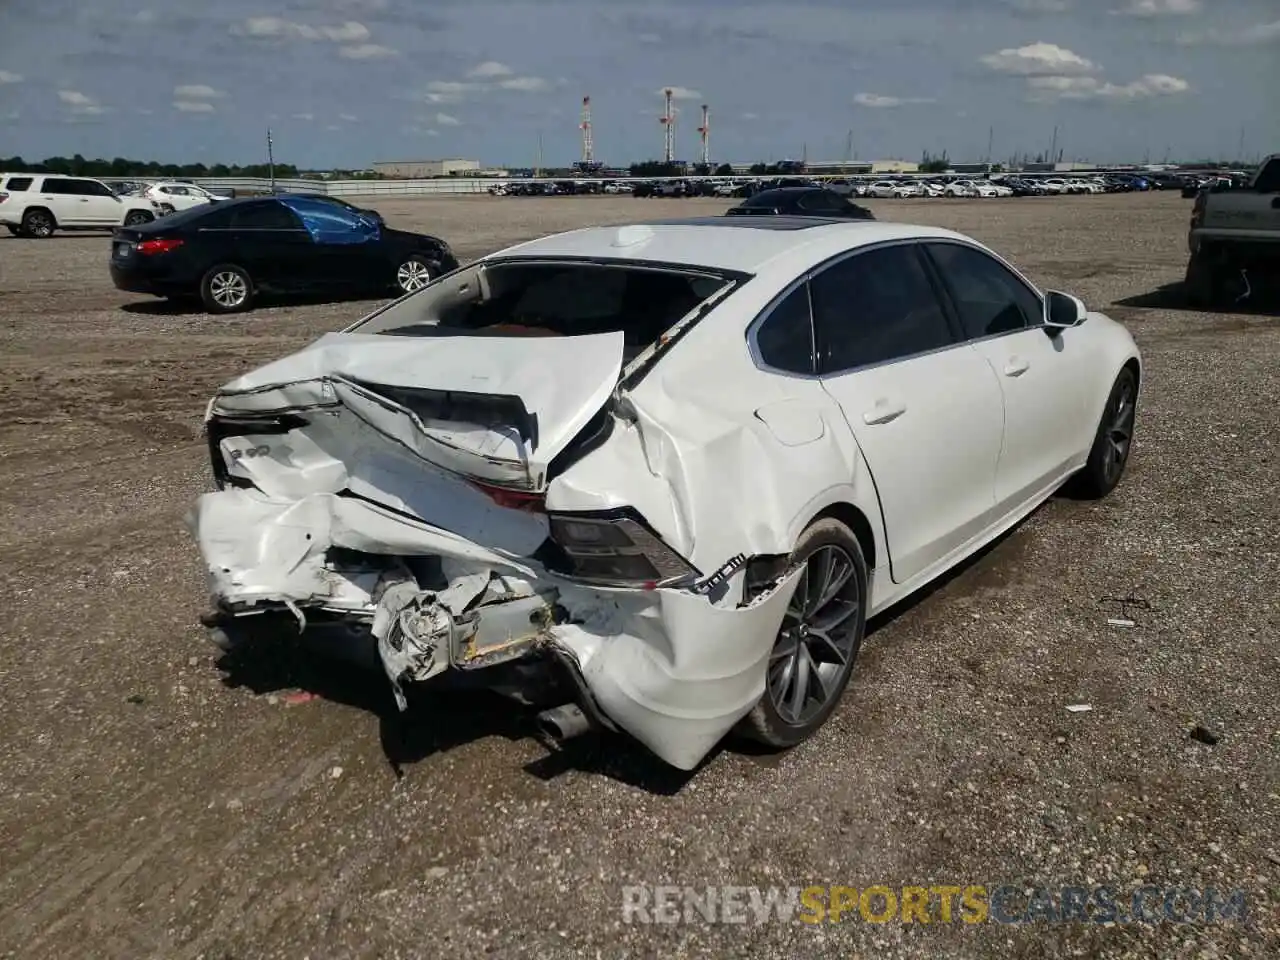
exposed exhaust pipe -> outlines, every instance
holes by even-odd
[[[550,738],[554,743],[560,744],[577,737],[593,729],[593,724],[583,710],[575,703],[569,703],[543,711],[537,715],[537,725],[540,731]]]

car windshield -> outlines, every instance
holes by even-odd
[[[352,333],[426,337],[441,336],[521,337],[532,336],[579,336],[615,332],[624,333],[626,363],[657,342],[687,314],[732,283],[730,278],[710,272],[680,271],[625,262],[611,264],[543,261],[522,263],[510,261],[475,265],[394,304],[349,329]]]

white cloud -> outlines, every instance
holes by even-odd
[[[326,131],[337,131],[341,129],[339,125],[331,124],[325,127]]]
[[[1127,0],[1122,6],[1111,11],[1112,14],[1138,17],[1155,17],[1171,15],[1178,16],[1198,13],[1202,8],[1201,0]]]
[[[91,98],[79,91],[73,90],[58,90],[58,96],[60,101],[67,106],[71,114],[79,116],[96,116],[105,113],[106,109]]]
[[[369,39],[370,31],[362,23],[352,21],[330,26],[316,26],[289,21],[278,17],[269,16],[250,18],[230,28],[233,34],[252,37],[274,39],[326,40],[342,43],[356,43]]]
[[[692,100],[701,99],[702,95],[699,91],[679,86],[673,86],[668,88],[664,88],[657,91],[658,96],[664,96],[667,89],[669,89],[674,100]]]
[[[457,126],[461,125],[461,121],[457,118],[448,114],[439,111],[435,116],[435,122],[441,126]]]
[[[344,122],[349,123],[358,122],[358,116],[351,114],[342,113],[344,114],[339,114],[338,119]]]
[[[1280,42],[1280,20],[1254,25],[1245,28],[1232,30],[1222,30],[1217,28],[1184,34],[1178,38],[1178,42],[1183,45],[1253,46]]]
[[[502,63],[494,61],[487,61],[479,64],[467,72],[467,77],[479,79],[488,79],[511,76],[514,72],[510,67]]]
[[[4,70],[0,70],[0,84],[15,84],[21,82],[23,79],[22,75]]]
[[[1028,78],[1028,83],[1033,99],[1050,100],[1089,100],[1119,102],[1128,102],[1184,93],[1190,90],[1190,84],[1181,78],[1165,74],[1147,74],[1127,84],[1116,84],[1085,76],[1041,76]]]
[[[751,112],[745,112],[741,114],[741,119],[745,121],[755,121],[759,119],[759,115],[755,113]]]
[[[660,35],[653,33],[641,33],[635,39],[640,43],[653,45],[662,43],[662,39]]]
[[[873,108],[892,108],[905,105],[931,103],[936,102],[931,98],[908,98],[882,95],[866,92],[855,94],[854,101],[857,105]]]
[[[546,80],[539,77],[526,76],[524,77],[514,77],[502,80],[498,84],[502,89],[526,92],[539,92],[547,89],[549,85]]]
[[[398,51],[382,45],[369,43],[340,47],[339,54],[343,58],[359,60],[388,58],[398,55]]]
[[[995,71],[1026,76],[1053,76],[1086,74],[1095,72],[1099,69],[1097,65],[1068,49],[1049,43],[1037,42],[1018,48],[1007,48],[980,58],[980,62]]]
[[[181,112],[196,113],[210,113],[215,112],[215,106],[210,103],[201,101],[183,100],[174,100],[172,106],[177,110]]]
[[[173,95],[175,99],[184,100],[201,100],[206,101],[221,98],[225,94],[205,84],[195,84],[193,85],[179,85],[174,88]]]
[[[314,118],[314,114],[305,112],[303,113],[296,113],[291,115],[293,119],[303,121],[312,121]]]
[[[1005,0],[1006,4],[1024,13],[1060,13],[1068,11],[1072,6],[1071,0]]]

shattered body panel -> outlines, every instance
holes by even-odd
[[[367,626],[402,710],[404,684],[547,652],[572,665],[599,716],[677,767],[692,769],[762,696],[769,652],[799,576],[795,570],[744,600],[743,554],[788,553],[792,517],[780,484],[801,491],[806,471],[853,473],[857,446],[829,420],[840,413],[816,384],[808,384],[807,400],[744,386],[726,394],[722,382],[692,394],[651,375],[633,392],[618,387],[623,355],[621,334],[547,338],[417,338],[348,332],[327,335],[304,350],[238,378],[219,391],[207,410],[212,455],[224,488],[201,496],[189,521],[206,560],[214,606],[229,617],[284,610],[304,627],[315,610]],[[534,558],[548,537],[548,513],[632,508],[660,538],[704,573],[726,566],[727,575],[633,588],[584,585]],[[609,438],[551,477],[552,461],[607,404]],[[486,484],[544,496],[546,513],[494,501]],[[751,465],[784,449],[786,469],[770,474]],[[494,414],[486,424],[461,421],[474,408]],[[519,399],[519,404],[493,405],[498,397]],[[684,415],[694,403],[706,416]],[[748,403],[745,421],[732,408]],[[432,392],[421,404],[413,390]]]

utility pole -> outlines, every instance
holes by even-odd
[[[1058,131],[1058,126],[1054,125],[1053,132],[1051,149],[1047,158],[1051,164],[1056,164]]]
[[[842,172],[847,173],[849,172],[848,168],[851,164],[853,148],[852,149],[853,139],[853,131],[849,130],[847,134],[844,157],[844,162]]]
[[[985,161],[989,167],[992,157],[994,134],[994,128],[993,126],[989,128],[988,144],[986,152]]]
[[[273,142],[270,128],[267,129],[267,145],[268,155],[270,191],[272,195],[276,194],[273,153]]]
[[[537,149],[534,172],[534,179],[541,178],[543,159],[543,139],[542,132],[539,130],[538,135]]]

